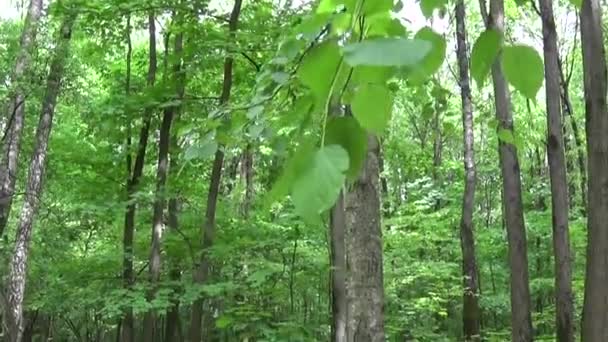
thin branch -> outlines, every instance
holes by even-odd
[[[254,67],[256,70],[256,72],[260,72],[261,68],[261,64],[257,62],[251,57],[246,53],[245,52],[241,52],[241,55],[245,57]]]

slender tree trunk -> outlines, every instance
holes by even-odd
[[[466,10],[464,0],[459,0],[455,7],[457,26],[457,53],[459,68],[459,80],[461,91],[463,126],[465,185],[463,197],[462,217],[460,223],[460,233],[461,247],[463,259],[462,263],[463,279],[463,334],[466,341],[475,340],[480,340],[480,321],[481,315],[478,301],[479,291],[477,266],[475,252],[473,216],[475,202],[476,170],[474,150],[474,143],[473,110],[471,96],[469,69],[469,59],[467,53],[467,41],[465,17]]]
[[[216,209],[224,157],[223,146],[219,146],[215,154],[208,193],[205,220],[201,230],[202,238],[202,245],[203,249],[200,262],[195,273],[195,283],[204,284],[208,280],[210,269],[210,259],[208,253],[214,242]],[[197,342],[201,341],[203,310],[204,299],[202,298],[195,301],[192,307],[190,330],[190,342]],[[220,105],[225,105],[229,102],[232,87],[233,69],[233,59],[230,55],[225,58],[223,74],[224,78],[222,91],[220,99]],[[238,26],[238,20],[240,15],[242,0],[235,0],[229,21],[229,35],[233,38]]]
[[[29,169],[25,200],[22,207],[16,238],[14,250],[10,263],[8,281],[8,308],[9,334],[11,342],[20,342],[23,334],[23,302],[25,290],[27,270],[27,262],[34,221],[42,193],[42,187],[46,162],[48,143],[51,132],[55,107],[64,70],[64,66],[67,59],[72,28],[75,18],[75,14],[68,14],[60,28],[59,41],[54,54],[47,80],[46,92],[43,100],[41,113],[36,134],[35,145]]]
[[[346,225],[344,196],[342,191],[330,213],[331,263],[331,288],[332,310],[332,342],[347,342],[346,336],[347,314],[346,279],[346,260],[345,241]]]
[[[379,142],[375,136],[369,135],[368,140],[368,150],[365,165],[360,176],[351,189],[345,196],[345,214],[347,230],[345,236],[347,275],[346,283],[347,295],[347,341],[385,342],[384,325],[384,297],[383,278],[380,188],[379,163]]]
[[[133,285],[134,281],[133,260],[133,242],[134,236],[136,207],[135,196],[143,171],[153,109],[152,107],[146,107],[144,111],[143,121],[139,136],[138,149],[135,162],[127,184],[127,196],[128,200],[125,215],[125,219],[123,237],[123,278],[124,286],[130,289]],[[147,76],[147,86],[151,89],[154,85],[156,80],[157,64],[155,18],[151,14],[148,19],[149,25],[149,60]],[[134,341],[134,319],[132,309],[130,307],[126,309],[124,320],[122,324],[121,339],[122,342],[130,342]],[[130,154],[127,154],[127,163],[130,164]],[[131,42],[129,37],[128,42],[128,50],[131,46]],[[130,146],[130,137],[127,137],[127,145]],[[130,71],[130,65],[128,65],[128,71]]]
[[[135,213],[135,204],[131,203],[133,199],[134,188],[132,185],[134,179],[138,183],[139,177],[132,177],[133,168],[131,151],[132,141],[132,135],[130,113],[127,112],[126,164],[127,174],[127,209],[125,214],[123,236],[123,284],[126,289],[130,289],[133,284],[133,264],[132,260],[133,250],[134,219]],[[132,51],[131,32],[131,20],[130,15],[127,18],[127,45],[126,68],[125,95],[128,100],[130,96],[131,72]],[[125,310],[124,320],[119,325],[119,335],[123,342],[133,342],[133,311],[131,307],[127,307]],[[145,135],[146,142],[148,134],[146,130]],[[136,158],[144,158],[138,155]],[[144,170],[138,170],[140,174]],[[145,153],[145,147],[142,152]],[[141,163],[142,168],[144,163]]]
[[[165,342],[174,342],[183,340],[182,332],[180,323],[179,308],[179,300],[176,295],[172,300],[172,306],[168,309],[167,313],[165,331]],[[177,198],[174,197],[169,200],[168,209],[168,226],[173,232],[177,232],[179,226],[178,217],[179,207]],[[170,273],[170,280],[178,283],[181,277],[181,272],[178,265],[172,265]],[[173,168],[175,163],[172,160],[171,164],[171,168]]]
[[[589,177],[588,178],[588,239],[584,302],[582,322],[582,341],[589,342],[608,341],[608,267],[608,171],[608,117],[606,100],[607,82],[607,74],[601,13],[600,0],[583,0],[580,14],[586,112],[586,123]]]
[[[499,152],[501,172],[503,180],[503,187],[504,215],[507,233],[509,252],[511,299],[511,309],[512,341],[517,342],[527,342],[533,340],[529,278],[526,234],[523,211],[520,168],[516,146],[499,140]],[[510,93],[502,71],[501,59],[499,55],[492,67],[492,74],[495,98],[496,116],[499,123],[498,128],[513,132],[513,119],[510,100]],[[504,35],[504,0],[491,0],[488,27]]]
[[[161,263],[161,242],[163,227],[164,210],[166,203],[165,188],[169,166],[169,151],[171,139],[171,127],[175,114],[178,109],[176,106],[169,106],[164,111],[159,134],[159,146],[158,161],[156,181],[156,194],[153,209],[153,222],[149,263],[149,280],[152,288],[149,297],[150,301],[154,297],[157,285],[160,279]],[[176,97],[179,101],[183,98],[184,86],[181,75],[181,63],[179,58],[182,52],[183,38],[183,33],[179,33],[175,39],[174,53],[178,61],[174,66],[174,76],[177,82]],[[154,311],[148,311],[145,316],[144,321],[144,341],[154,341],[157,336],[160,336],[158,323]],[[150,27],[155,19],[151,13],[150,20]]]
[[[11,85],[12,89],[9,96],[6,117],[7,122],[1,137],[9,140],[0,142],[2,149],[2,159],[0,163],[0,238],[2,237],[8,221],[12,204],[16,181],[18,174],[18,165],[25,114],[26,86],[27,82],[26,77],[30,69],[31,59],[31,54],[34,48],[40,18],[42,14],[43,0],[31,0],[29,6],[20,42],[20,50],[11,77]]]
[[[556,334],[558,342],[574,342],[574,311],[571,282],[571,262],[568,217],[569,209],[568,198],[568,187],[562,125],[560,77],[556,27],[553,12],[553,0],[540,0],[540,10],[542,19],[545,73],[545,80],[548,136],[547,141],[547,149],[551,187],[553,238],[555,276],[556,324]]]
[[[572,128],[572,132],[574,140],[574,144],[580,176],[580,187],[581,205],[584,211],[586,211],[587,205],[587,172],[585,150],[578,126],[578,124],[574,117],[573,107],[570,100],[569,93],[569,79],[564,74],[561,61],[558,54],[558,63],[560,75],[561,96],[563,101],[564,117],[568,116]]]
[[[241,160],[241,177],[245,183],[245,196],[242,202],[241,208],[241,212],[244,217],[247,218],[249,214],[253,200],[254,192],[254,186],[253,182],[254,170],[253,166],[254,160],[253,148],[252,143],[248,143],[242,155]]]

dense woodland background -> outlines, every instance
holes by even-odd
[[[602,11],[600,0],[499,0],[423,0],[405,3],[388,0],[220,0],[0,0],[0,10],[16,14],[0,20],[0,148],[0,290],[1,341],[359,341],[608,341],[608,119]],[[409,21],[415,11],[421,20]]]

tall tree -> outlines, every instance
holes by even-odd
[[[31,66],[31,57],[35,44],[39,23],[42,13],[43,0],[31,0],[29,6],[20,42],[20,50],[11,75],[11,83],[12,89],[9,95],[7,112],[5,114],[6,123],[2,137],[8,141],[1,141],[2,155],[0,162],[0,236],[1,238],[8,222],[14,194],[16,181],[18,174],[19,155],[21,150],[21,140],[23,127],[25,119],[25,103],[27,95],[26,78]]]
[[[588,163],[588,193],[587,224],[588,238],[584,301],[582,323],[582,340],[586,342],[608,341],[608,271],[608,200],[607,195],[608,173],[608,127],[608,110],[606,101],[607,81],[607,73],[603,33],[602,28],[602,12],[599,0],[583,0],[580,14],[583,63],[584,86],[586,110],[587,155]]]
[[[379,142],[376,136],[369,134],[368,139],[368,147],[366,159],[360,175],[351,188],[345,196],[345,219],[347,229],[345,233],[345,244],[347,260],[346,284],[347,302],[347,324],[346,328],[347,336],[346,341],[358,341],[381,342],[385,341],[384,320],[383,254],[382,247],[380,188],[379,159]]]
[[[46,167],[46,161],[49,139],[51,132],[55,108],[66,61],[68,55],[72,29],[75,19],[75,13],[67,13],[60,30],[58,41],[47,79],[46,90],[42,105],[41,113],[36,133],[35,145],[29,168],[25,200],[22,206],[13,254],[11,259],[7,286],[8,290],[8,307],[9,337],[11,342],[21,342],[23,331],[23,304],[26,282],[28,256],[34,221],[42,193],[43,180]]]
[[[545,75],[545,80],[547,115],[547,149],[551,187],[553,242],[555,261],[556,330],[557,340],[561,342],[569,342],[574,341],[574,313],[571,282],[571,262],[568,217],[569,210],[568,199],[568,184],[566,176],[566,162],[565,158],[561,106],[560,70],[558,62],[557,32],[554,18],[552,0],[539,0],[542,20]]]
[[[127,151],[127,166],[129,170],[129,178],[127,182],[127,205],[124,222],[123,241],[123,280],[125,288],[131,288],[134,282],[133,261],[133,243],[135,227],[135,218],[136,208],[135,195],[143,172],[151,122],[153,108],[149,106],[144,109],[142,126],[139,134],[138,147],[134,165],[131,165],[131,160],[130,151]],[[147,76],[147,86],[151,89],[154,85],[156,80],[157,66],[156,38],[155,19],[154,14],[150,14],[148,18],[149,44],[149,58]],[[130,307],[126,309],[124,320],[121,325],[121,342],[132,342],[134,339],[134,321],[132,309]],[[126,92],[128,97],[130,93],[130,73],[131,69],[130,62],[131,41],[129,32],[129,37],[127,37],[128,48],[127,69],[128,80]],[[127,136],[127,147],[131,147],[131,137]],[[130,20],[128,17],[128,33],[131,29]],[[127,125],[131,126],[130,119]]]
[[[202,252],[200,262],[195,272],[195,282],[203,284],[208,280],[210,269],[210,263],[209,250],[213,245],[216,222],[216,211],[224,158],[223,146],[220,146],[215,153],[208,193],[205,217],[201,230],[203,251]],[[225,57],[223,71],[223,84],[220,99],[220,105],[223,106],[229,102],[233,80],[233,65],[234,61],[233,56],[229,55]],[[190,330],[190,341],[201,341],[201,326],[203,315],[203,307],[204,301],[202,298],[195,301],[192,308]],[[238,26],[238,22],[241,10],[242,0],[235,0],[230,16],[229,23],[229,35],[233,39]]]
[[[156,182],[156,194],[153,207],[153,221],[150,256],[149,263],[149,278],[152,288],[150,295],[151,300],[154,295],[156,286],[160,279],[161,263],[161,241],[164,222],[164,209],[166,205],[166,192],[165,188],[169,169],[169,151],[171,143],[171,127],[179,105],[173,105],[166,108],[164,111],[159,134],[159,149]],[[176,87],[175,99],[179,102],[183,98],[184,92],[184,84],[181,73],[181,57],[183,46],[183,33],[181,32],[176,35],[174,46],[174,57],[176,61],[173,70]],[[146,313],[144,328],[144,339],[151,342],[157,334],[156,320],[152,311]]]
[[[460,224],[460,237],[462,254],[463,290],[463,332],[465,340],[480,340],[480,323],[481,315],[478,300],[479,290],[477,265],[475,251],[473,216],[475,201],[476,171],[474,147],[473,107],[471,93],[469,71],[469,59],[467,50],[466,13],[465,5],[463,0],[458,0],[455,8],[457,27],[457,54],[459,69],[459,83],[461,92],[463,127],[465,185],[463,197],[462,214]]]
[[[511,299],[511,315],[512,341],[521,341],[525,342],[533,340],[527,247],[527,241],[523,210],[520,165],[516,145],[499,139],[499,153],[501,173],[503,181],[503,195],[504,217],[507,233],[509,255]],[[503,73],[500,52],[491,69],[493,83],[496,114],[499,129],[513,134],[513,119],[509,88]],[[489,15],[485,15],[486,27],[504,35],[504,0],[490,0],[490,10]],[[482,13],[486,13],[485,1],[481,0]]]

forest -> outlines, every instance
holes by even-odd
[[[340,342],[507,341],[608,342],[608,79],[604,12],[606,1],[595,0],[0,0],[0,342],[72,341],[83,342]]]

